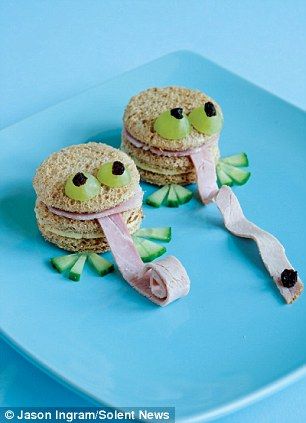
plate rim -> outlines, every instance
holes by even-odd
[[[185,417],[176,419],[177,423],[198,423],[210,421],[225,416],[242,409],[276,393],[296,382],[306,376],[306,363],[292,371],[257,390],[253,391],[249,394],[240,396],[236,400],[227,402],[223,405],[201,413],[197,413],[186,418]],[[0,327],[0,338],[10,346],[31,364],[41,371],[46,375],[66,388],[88,401],[93,402],[93,406],[102,406],[114,408],[121,410],[121,406],[102,401],[85,389],[70,381],[59,371],[54,369],[46,363],[36,357],[29,351],[17,342]]]

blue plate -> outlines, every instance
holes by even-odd
[[[116,406],[175,406],[178,421],[201,421],[225,413],[276,390],[305,373],[306,344],[305,340],[306,300],[304,294],[294,305],[286,306],[264,268],[253,242],[232,237],[224,228],[218,211],[214,205],[203,207],[196,199],[178,209],[144,207],[145,217],[143,227],[172,225],[174,239],[168,246],[168,253],[176,255],[185,265],[193,282],[189,296],[165,308],[159,308],[140,296],[124,282],[118,272],[100,279],[87,267],[79,283],[73,283],[51,269],[47,259],[61,253],[59,249],[45,242],[37,230],[33,210],[35,198],[31,182],[36,167],[50,153],[68,145],[99,138],[115,146],[119,145],[122,112],[131,95],[150,86],[181,85],[202,89],[218,100],[223,108],[226,121],[220,145],[224,156],[244,150],[249,154],[252,176],[248,184],[236,190],[247,216],[280,238],[287,247],[287,253],[302,277],[306,275],[305,246],[306,188],[303,171],[306,154],[305,132],[306,118],[303,112],[240,78],[194,54],[179,51],[116,78],[1,131],[1,188],[0,227],[2,251],[0,258],[1,279],[0,322],[3,335],[31,360],[60,380],[100,403]],[[152,188],[144,184],[145,191],[151,192]]]

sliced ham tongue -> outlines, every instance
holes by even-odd
[[[207,147],[198,152],[192,153],[190,156],[195,168],[197,176],[198,189],[201,200],[205,204],[212,202],[218,190],[216,170],[215,159],[211,149],[208,145]]]
[[[122,218],[121,214],[113,214],[115,215],[105,216],[97,219],[106,237],[111,250],[120,271],[125,279],[129,281],[138,276],[144,266],[126,226]]]
[[[232,233],[237,236],[253,239],[256,243],[264,264],[286,302],[291,303],[300,295],[303,290],[303,282],[298,278],[294,285],[289,288],[283,286],[281,278],[282,272],[287,269],[293,271],[292,266],[286,256],[284,248],[280,242],[273,236],[260,228],[246,219],[237,198],[229,187],[223,185],[220,190],[218,188],[215,163],[211,148],[207,147],[198,152],[194,152],[190,156],[196,171],[199,194],[202,201],[205,204],[215,201],[223,216],[226,228]]]
[[[284,248],[280,242],[273,236],[246,219],[237,198],[229,187],[223,186],[219,191],[215,200],[218,207],[223,216],[225,225],[228,230],[235,235],[241,237],[253,239],[256,243],[265,266],[287,303],[291,303],[300,295],[303,290],[303,284],[299,277],[293,287],[287,288],[282,285],[281,278],[282,272],[286,269],[292,269],[292,266],[286,256]]]
[[[190,281],[185,269],[180,262],[174,256],[169,256],[156,262],[144,265],[136,249],[127,227],[120,213],[102,217],[97,219],[106,237],[121,274],[126,281],[139,292],[160,306],[164,306],[175,300],[188,294],[190,286]]]

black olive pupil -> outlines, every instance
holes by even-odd
[[[81,172],[79,172],[73,177],[72,181],[75,186],[81,186],[85,184],[88,178]]]
[[[171,116],[175,117],[177,119],[182,119],[184,117],[183,114],[183,109],[180,107],[176,108],[174,108],[170,110],[170,112]]]
[[[284,287],[289,288],[293,287],[297,281],[297,271],[295,271],[292,269],[285,269],[281,274],[281,281]]]
[[[214,104],[211,102],[206,102],[204,106],[204,110],[207,116],[209,117],[216,116],[216,110]]]
[[[114,161],[112,168],[112,174],[114,175],[118,175],[118,176],[123,174],[125,170],[125,167],[123,163],[119,161]]]

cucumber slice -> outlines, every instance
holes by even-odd
[[[62,273],[64,272],[73,266],[77,260],[79,256],[78,254],[69,254],[71,255],[66,255],[53,258],[50,259],[52,265],[58,272]]]
[[[137,230],[134,234],[135,236],[143,238],[147,238],[168,242],[171,240],[171,227],[158,227],[154,228],[141,228]]]
[[[192,191],[189,190],[182,186],[175,184],[173,186],[175,191],[180,205],[184,204],[190,201],[193,195]]]
[[[139,238],[135,236],[133,238],[135,245],[136,248],[143,262],[149,262],[160,256],[166,252],[166,248],[163,246],[151,241],[141,238]]]
[[[179,207],[180,204],[175,190],[174,187],[174,185],[170,185],[170,187],[166,201],[166,206],[169,207]]]
[[[223,162],[236,167],[247,167],[249,164],[248,158],[246,154],[246,153],[243,152],[238,154],[233,155],[223,158],[221,158],[221,162]]]
[[[100,276],[104,276],[114,270],[114,267],[112,263],[95,253],[89,253],[88,258],[89,262],[92,266],[97,272]]]
[[[221,168],[226,174],[232,178],[233,182],[239,185],[242,185],[246,183],[250,177],[251,173],[242,169],[229,165],[225,163],[221,163],[219,164]]]
[[[143,239],[141,239],[135,236],[133,236],[133,241],[136,248],[142,260],[145,261],[145,257],[149,256],[148,255],[147,251],[142,244]]]
[[[152,206],[155,207],[160,207],[165,199],[167,195],[169,190],[169,186],[167,185],[165,185],[165,186],[156,191],[148,197],[147,196],[146,202],[147,204]]]
[[[69,279],[70,279],[74,281],[79,281],[85,264],[87,257],[87,255],[83,254],[81,255],[80,255],[76,262],[70,270],[69,275]]]
[[[218,164],[216,168],[218,179],[219,185],[221,186],[226,185],[231,186],[233,185],[233,181],[231,177],[223,170],[219,164]]]

